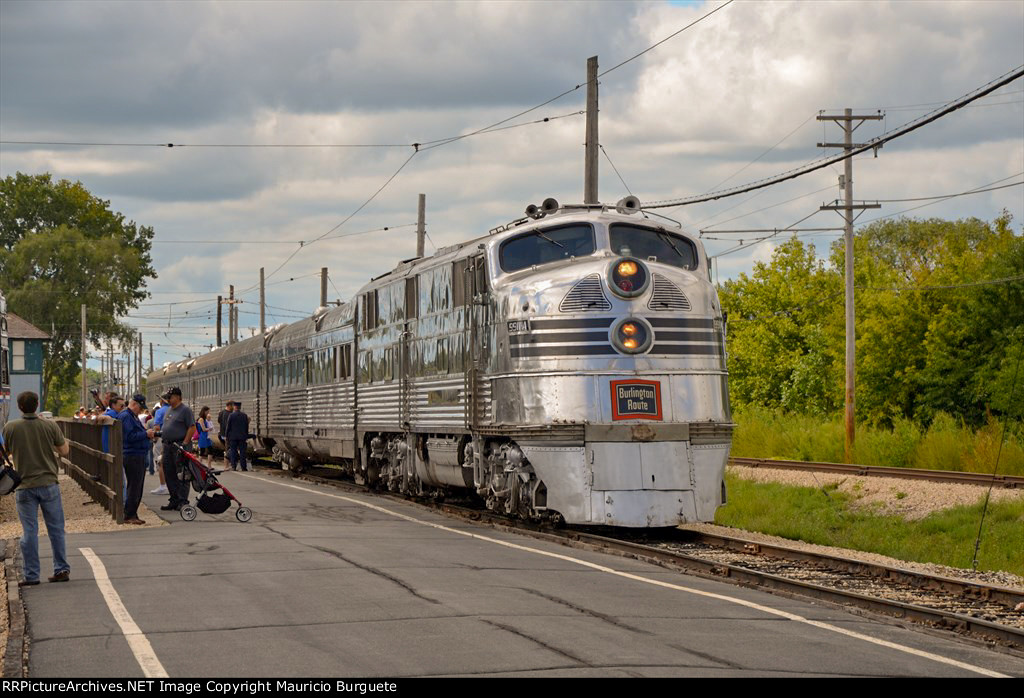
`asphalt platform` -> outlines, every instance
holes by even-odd
[[[366,493],[355,494],[264,473],[227,473],[220,478],[255,513],[251,523],[239,523],[231,513],[184,522],[176,512],[160,512],[170,526],[68,536],[71,583],[44,584],[24,590],[30,640],[29,677],[197,677],[648,676],[680,677],[801,676],[1024,676],[1024,660],[983,647],[846,613],[839,610],[673,572],[643,562],[573,549],[449,518],[407,503]],[[145,503],[155,511],[167,498],[149,494],[157,479],[148,476]],[[47,542],[41,539],[42,569],[52,569]]]

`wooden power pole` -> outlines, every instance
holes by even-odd
[[[599,203],[598,192],[598,153],[599,143],[598,120],[598,84],[597,79],[598,57],[594,56],[587,59],[587,98],[586,121],[585,165],[584,204],[594,204]]]
[[[259,279],[260,301],[260,334],[263,335],[266,329],[265,322],[265,279],[264,268],[260,268]]]
[[[840,184],[844,189],[844,203],[821,206],[821,210],[841,211],[844,218],[845,270],[845,333],[846,337],[845,364],[845,462],[852,463],[855,434],[855,321],[854,298],[854,239],[853,224],[855,219],[853,211],[874,208],[880,208],[880,204],[853,204],[852,154],[844,160],[845,172],[840,178]],[[820,148],[843,148],[848,154],[856,147],[852,139],[853,133],[865,120],[882,120],[883,114],[865,115],[854,115],[852,109],[846,108],[843,115],[818,114],[817,121],[834,121],[844,130],[844,143],[817,143]]]
[[[81,350],[82,383],[80,406],[85,406],[89,405],[88,396],[87,366],[87,321],[86,304],[81,304],[81,341],[82,345]]]
[[[416,256],[421,259],[425,253],[425,194],[421,193],[418,197],[417,236]]]
[[[320,302],[319,307],[326,307],[327,303],[328,268],[321,268],[321,283]]]

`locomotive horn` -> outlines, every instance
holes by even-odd
[[[559,208],[559,204],[557,200],[553,198],[547,198],[542,202],[541,207],[542,211],[546,214],[555,213]]]
[[[538,206],[534,204],[529,204],[525,210],[525,214],[529,217],[536,219],[542,218],[545,214]]]
[[[618,213],[627,214],[632,214],[640,210],[641,207],[640,200],[635,196],[630,195],[619,200],[616,205],[616,209]]]

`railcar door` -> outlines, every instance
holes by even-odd
[[[478,426],[485,406],[481,403],[485,398],[480,394],[479,373],[486,368],[487,353],[485,349],[486,333],[486,313],[488,305],[488,294],[485,255],[481,253],[469,258],[463,281],[465,285],[466,313],[464,348],[465,364],[465,387],[467,399],[466,422],[467,428],[472,429]]]
[[[398,374],[400,381],[400,394],[399,417],[400,424],[403,430],[407,431],[411,429],[413,420],[412,413],[413,372],[410,359],[412,338],[416,335],[419,300],[418,275],[410,274],[405,280],[405,309],[402,330],[397,349]]]

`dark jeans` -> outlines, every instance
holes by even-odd
[[[178,472],[185,467],[180,451],[168,442],[164,442],[163,467],[165,482],[170,496],[169,505],[174,506],[180,506],[188,503],[189,491],[189,483],[181,481],[178,476]]]
[[[129,519],[138,518],[138,507],[141,501],[147,464],[147,454],[124,454],[124,470],[127,481],[124,518]]]
[[[230,439],[228,442],[229,446],[228,453],[228,459],[233,469],[240,464],[242,471],[247,470],[247,463],[246,459],[247,453],[247,439]]]

